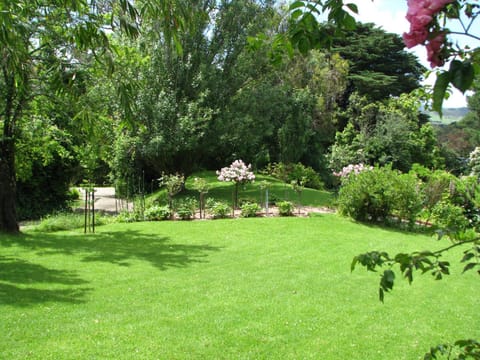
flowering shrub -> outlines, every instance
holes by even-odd
[[[220,170],[216,172],[219,181],[229,181],[237,183],[241,183],[252,182],[255,180],[255,175],[251,170],[251,166],[249,163],[248,167],[242,160],[235,160],[229,167],[225,167]]]
[[[251,170],[251,166],[249,163],[248,167],[242,160],[235,160],[229,167],[225,167],[220,170],[216,171],[219,181],[234,182],[235,184],[234,192],[233,197],[233,204],[234,208],[238,208],[238,185],[243,183],[252,182],[255,180],[255,175]]]
[[[362,163],[358,164],[350,164],[347,166],[343,167],[341,171],[332,173],[336,176],[342,178],[346,178],[352,173],[356,175],[364,171],[371,170],[374,168],[371,166],[366,166]]]

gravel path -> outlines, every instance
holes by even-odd
[[[117,199],[115,197],[115,189],[112,187],[95,187],[95,210],[103,211],[108,213],[115,214],[127,208],[127,203],[123,200]],[[300,212],[297,208],[294,213],[295,216],[307,216],[311,213],[331,213],[336,212],[330,208],[322,207],[315,207],[305,206],[300,208]],[[278,216],[278,209],[275,207],[270,207],[269,212],[269,216]],[[85,199],[85,193],[83,189],[79,188],[81,199]],[[240,216],[240,210],[235,210],[235,217]],[[133,207],[131,203],[128,204],[128,208],[130,211]],[[199,218],[198,212],[194,218]],[[261,216],[265,216],[265,214],[261,214]]]

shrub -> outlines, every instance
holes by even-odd
[[[318,173],[311,167],[307,167],[300,163],[292,165],[292,170],[289,177],[290,184],[293,180],[298,183],[303,182],[304,187],[315,189],[323,189],[324,185]]]
[[[226,218],[229,216],[231,209],[229,205],[223,202],[214,201],[212,202],[207,203],[209,212],[212,216],[215,219],[219,219]]]
[[[469,221],[465,216],[464,212],[462,208],[446,201],[440,201],[433,209],[432,214],[432,218],[434,222],[436,227],[449,232],[453,233],[462,232],[466,230],[469,225]]]
[[[184,176],[179,174],[162,174],[162,177],[158,179],[160,183],[160,185],[166,188],[168,196],[168,204],[170,208],[173,208],[173,197],[177,194],[183,189],[185,180]]]
[[[246,218],[249,217],[256,217],[258,212],[261,210],[260,206],[256,203],[251,203],[245,202],[241,207],[241,216]]]
[[[144,214],[146,220],[151,221],[166,220],[170,218],[172,214],[172,213],[171,209],[167,206],[161,206],[155,205],[146,209]]]
[[[393,177],[393,202],[392,200],[393,213],[400,219],[398,221],[407,220],[410,226],[414,225],[417,218],[423,207],[423,196],[421,193],[419,181],[414,174],[400,174]]]
[[[198,202],[195,198],[189,197],[187,197],[181,201],[176,211],[178,216],[183,220],[188,220],[194,217],[196,210],[198,206]]]
[[[375,168],[370,171],[363,171],[357,174],[353,173],[343,180],[339,193],[338,200],[338,204],[339,212],[344,215],[349,216],[356,220],[363,221],[386,221],[390,215],[394,215],[398,216],[400,221],[406,219],[413,224],[422,207],[422,199],[419,189],[418,182],[415,176],[410,174],[401,174],[390,167],[385,167],[381,168]]]
[[[391,184],[392,172],[377,168],[370,171],[364,171],[357,174],[351,173],[348,177],[343,179],[338,198],[338,205],[339,213],[360,221],[372,221],[385,220],[386,216],[390,214],[393,207],[392,205],[393,185]]]
[[[177,209],[177,214],[181,220],[189,220],[194,216],[194,212],[188,207],[187,207],[182,206]]]
[[[426,176],[422,176],[425,180],[423,187],[424,199],[424,205],[427,212],[430,213],[432,212],[434,207],[445,197],[449,197],[450,189],[452,185],[456,180],[455,176],[445,171],[436,171]]]
[[[239,198],[238,202],[241,209],[244,206],[242,205],[254,203],[256,202],[255,198],[251,197],[241,197],[243,198]]]
[[[323,189],[324,185],[319,175],[313,168],[305,166],[301,163],[291,164],[285,164],[281,162],[279,163],[268,164],[264,172],[265,173],[275,177],[276,178],[281,180],[286,183],[291,183],[294,181],[298,183],[301,181],[303,181],[305,187],[316,189]]]
[[[279,215],[282,216],[292,216],[294,211],[294,205],[292,202],[286,201],[283,201],[276,203],[277,208],[278,206]]]
[[[133,211],[123,210],[125,211],[121,211],[115,218],[115,221],[121,223],[128,223],[140,221],[144,220],[144,218],[140,218],[138,213]]]

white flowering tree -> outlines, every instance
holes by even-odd
[[[238,189],[240,184],[244,184],[255,180],[255,176],[251,169],[251,164],[247,165],[241,160],[235,160],[229,167],[225,167],[220,170],[217,170],[216,173],[219,181],[233,182],[235,184],[234,188],[233,199],[233,208],[238,208]]]

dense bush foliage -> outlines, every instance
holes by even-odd
[[[288,201],[279,201],[281,202],[277,202],[276,205],[278,207],[279,215],[282,216],[292,216],[295,208],[293,203]]]
[[[463,232],[468,228],[478,228],[480,223],[480,188],[477,178],[473,176],[458,178],[444,171],[431,171],[422,167],[417,166],[408,174],[403,174],[389,167],[377,168],[357,173],[353,172],[343,178],[338,198],[338,209],[340,213],[361,221],[385,222],[395,218],[400,221],[406,221],[412,226],[419,217],[438,228],[453,232]]]
[[[193,218],[198,207],[198,202],[195,198],[191,197],[187,197],[187,198],[182,199],[178,204],[176,208],[176,212],[179,218],[183,220],[188,220]]]
[[[219,201],[216,201],[212,199],[208,199],[207,204],[207,211],[211,214],[212,218],[216,219],[220,219],[227,218],[231,212],[231,207],[227,204],[223,202]]]
[[[275,163],[268,164],[264,171],[265,173],[283,181],[290,184],[290,183],[294,182],[298,183],[303,182],[303,186],[310,188],[319,190],[324,188],[324,185],[319,174],[311,167],[303,165],[302,163],[291,164],[287,164],[281,162]]]
[[[154,205],[154,206],[147,208],[144,213],[145,219],[145,220],[152,221],[165,220],[169,219],[172,215],[172,212],[170,208],[171,207],[165,206]]]
[[[357,174],[351,173],[348,177],[343,179],[342,185],[339,192],[338,201],[339,212],[360,221],[387,221],[389,216],[395,215],[402,219],[408,220],[411,225],[414,222],[422,207],[422,202],[416,177],[411,174],[401,174],[390,167],[378,168],[371,170],[361,172]]]
[[[257,203],[253,203],[247,202],[241,205],[241,216],[244,217],[256,217],[258,212],[262,209],[260,207]]]

